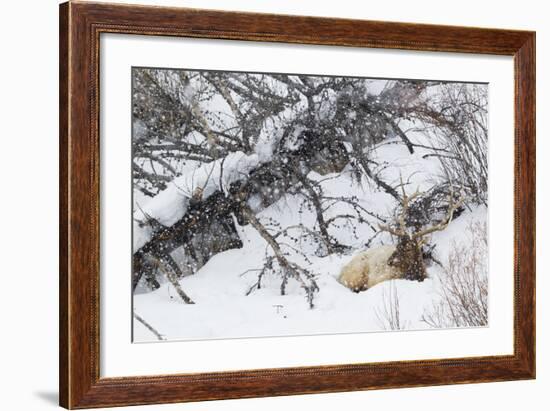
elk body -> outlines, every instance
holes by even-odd
[[[409,232],[405,223],[408,208],[412,200],[419,195],[418,191],[408,197],[403,190],[403,196],[401,200],[402,209],[394,228],[386,225],[379,225],[380,230],[388,232],[397,238],[397,244],[373,247],[354,256],[350,262],[343,267],[338,278],[339,282],[353,291],[358,292],[366,290],[381,282],[393,279],[405,279],[417,281],[423,281],[427,276],[422,247],[426,242],[426,236],[434,232],[444,230],[450,222],[454,212],[461,203],[462,198],[455,202],[452,191],[449,197],[449,205],[447,215],[439,224],[414,232]]]

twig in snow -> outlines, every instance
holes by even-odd
[[[157,339],[161,341],[165,341],[166,337],[158,332],[158,331],[134,311],[133,314],[134,318],[140,322],[142,324],[157,337]]]

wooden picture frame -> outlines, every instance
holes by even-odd
[[[194,9],[68,2],[60,5],[60,331],[60,405],[69,409],[298,394],[529,379],[535,378],[535,32],[291,16],[198,10]],[[214,39],[246,40],[443,52],[476,53],[513,56],[515,77],[514,278],[514,355],[323,366],[115,378],[100,378],[99,295],[99,57],[101,32]]]

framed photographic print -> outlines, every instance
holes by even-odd
[[[524,379],[535,378],[535,36],[534,32],[139,6],[71,2],[60,5],[60,404],[69,409]]]

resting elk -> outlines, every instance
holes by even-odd
[[[456,200],[452,191],[449,196],[449,205],[445,218],[436,225],[412,232],[406,226],[405,221],[410,202],[420,195],[418,189],[414,194],[407,196],[403,188],[403,193],[401,201],[401,211],[393,228],[388,225],[379,225],[380,230],[388,232],[397,238],[397,245],[386,245],[370,248],[353,257],[351,261],[342,268],[338,281],[355,292],[364,291],[383,281],[394,279],[405,279],[419,281],[423,281],[427,276],[422,247],[426,242],[426,236],[434,232],[444,230],[450,222],[456,209],[461,205],[463,198]]]

